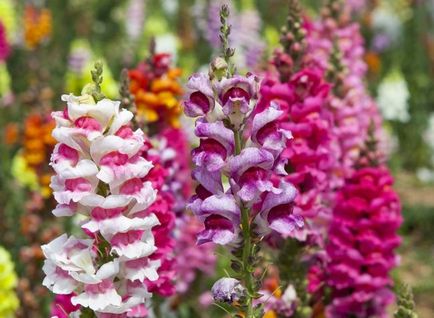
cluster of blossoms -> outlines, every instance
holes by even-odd
[[[55,125],[54,120],[50,117],[35,113],[29,115],[26,119],[24,125],[23,148],[22,155],[27,164],[28,167],[33,170],[38,177],[38,190],[44,198],[48,198],[51,194],[51,191],[49,187],[51,176],[51,172],[46,164],[48,160],[49,155],[52,151],[57,141],[50,135]]]
[[[329,242],[326,249],[329,260],[325,282],[331,289],[331,297],[332,301],[327,310],[329,317],[348,317],[349,315],[357,317],[388,317],[385,308],[393,302],[394,298],[390,288],[392,281],[388,274],[397,263],[397,257],[394,252],[395,248],[400,244],[400,239],[397,234],[397,230],[402,221],[399,198],[392,188],[393,180],[387,168],[380,166],[364,167],[356,172],[347,180],[344,186],[338,193],[329,232]]]
[[[213,242],[219,244],[235,243],[238,239],[242,208],[251,210],[250,218],[257,224],[263,233],[269,233],[273,230],[287,236],[303,224],[301,216],[293,212],[292,205],[296,192],[292,184],[278,177],[286,175],[281,155],[287,139],[291,139],[291,134],[287,129],[277,127],[276,122],[283,112],[276,103],[271,103],[262,112],[256,112],[258,87],[258,79],[255,75],[223,77],[219,80],[210,78],[204,72],[191,76],[188,83],[188,97],[184,104],[186,116],[197,117],[195,132],[200,139],[200,145],[191,153],[195,168],[192,176],[199,184],[189,206],[192,211],[204,222],[205,228],[198,236],[198,243]],[[224,179],[229,180],[224,185]]]
[[[367,137],[370,124],[374,122],[376,129],[380,127],[381,121],[377,107],[368,93],[363,80],[366,74],[367,67],[363,59],[364,53],[363,40],[357,23],[350,23],[346,14],[348,7],[342,5],[337,1],[330,1],[330,5],[325,8],[321,19],[306,26],[308,33],[307,40],[308,44],[307,57],[308,63],[317,67],[333,76],[334,88],[328,102],[327,108],[331,116],[334,138],[334,149],[337,156],[336,166],[332,177],[336,180],[335,188],[342,186],[345,177],[351,175],[353,167],[358,157],[363,144]]]
[[[181,111],[179,98],[182,93],[182,89],[179,80],[181,70],[171,66],[171,55],[167,53],[155,53],[155,43],[151,43],[150,57],[144,61],[135,69],[128,71],[130,81],[129,92],[134,98],[135,119],[138,126],[145,125],[158,153],[159,158],[167,173],[163,190],[171,193],[175,200],[174,209],[177,214],[181,214],[185,208],[187,198],[191,195],[190,160],[188,140],[184,132],[180,127],[180,119]]]
[[[151,229],[155,239],[155,245],[157,249],[150,257],[153,261],[158,261],[160,266],[157,270],[158,276],[158,280],[146,282],[150,292],[154,292],[165,297],[173,295],[175,291],[175,287],[174,283],[176,272],[174,255],[173,250],[175,243],[173,236],[173,232],[175,227],[174,198],[171,192],[164,190],[168,174],[168,172],[164,165],[158,152],[157,153],[148,139],[142,149],[142,156],[147,160],[151,162],[153,166],[144,180],[151,182],[152,186],[157,192],[156,198],[153,204],[149,207],[148,211],[152,213],[157,217],[159,224]]]
[[[178,80],[181,74],[181,69],[170,67],[171,54],[163,53],[155,53],[151,48],[151,55],[148,60],[141,63],[134,69],[129,71],[130,81],[131,79],[130,90],[135,97],[136,111],[136,121],[141,122],[145,122],[149,127],[151,135],[153,126],[163,127],[167,125],[178,128],[179,126],[179,118],[182,111],[179,99],[182,93],[182,88]]]
[[[157,270],[161,263],[160,259],[152,259],[152,255],[158,251],[153,231],[160,221],[149,207],[155,202],[157,194],[151,182],[146,180],[153,164],[141,155],[145,144],[144,133],[139,129],[134,131],[129,127],[133,114],[125,109],[119,110],[120,103],[100,97],[101,65],[97,65],[97,69],[93,75],[96,83],[91,91],[93,95],[85,94],[78,97],[71,95],[61,97],[67,104],[66,110],[52,113],[57,125],[52,134],[58,142],[51,158],[51,164],[56,173],[52,179],[51,186],[58,204],[53,214],[57,216],[73,216],[79,214],[83,217],[81,227],[89,238],[81,239],[64,234],[41,248],[46,258],[43,269],[46,275],[43,284],[55,293],[67,295],[73,293],[71,300],[73,306],[79,305],[82,312],[93,311],[99,317],[106,317],[110,314],[131,315],[137,314],[144,315],[146,302],[150,297],[147,285],[158,280]]]
[[[31,5],[26,5],[24,12],[23,25],[24,23],[24,38],[26,47],[30,49],[34,49],[35,48],[44,41],[50,37],[52,30],[52,20],[51,11],[45,8],[43,9],[38,9]]]
[[[333,182],[328,178],[335,163],[335,157],[332,150],[333,133],[331,125],[329,112],[325,109],[329,96],[330,84],[325,81],[325,71],[318,67],[307,62],[305,52],[306,40],[304,39],[306,32],[301,26],[300,9],[292,0],[290,14],[287,21],[288,25],[282,29],[281,42],[284,48],[275,51],[273,62],[274,67],[267,74],[260,87],[261,98],[258,103],[260,110],[270,103],[278,104],[282,112],[278,119],[278,126],[291,131],[293,138],[286,142],[282,157],[286,161],[285,168],[287,175],[285,179],[296,187],[298,194],[295,200],[294,211],[309,220],[309,226],[306,226],[304,231],[295,233],[298,240],[306,240],[308,235],[315,240],[319,237],[319,230],[323,227],[320,223],[329,218],[329,200],[328,195]]]
[[[17,284],[17,279],[16,275],[14,271],[14,265],[8,252],[2,247],[0,247],[0,296],[1,300],[0,305],[0,317],[14,317],[14,313],[18,307],[19,303],[18,299],[15,294],[14,289]]]

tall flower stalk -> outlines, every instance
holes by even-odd
[[[101,93],[102,73],[102,64],[97,63],[92,74],[93,84],[86,85],[81,96],[65,95],[61,98],[67,102],[66,110],[52,113],[57,125],[52,134],[58,142],[51,157],[51,164],[55,172],[51,182],[54,196],[58,204],[53,214],[59,217],[81,215],[81,227],[88,238],[82,239],[64,234],[41,248],[46,258],[43,269],[46,275],[42,284],[58,295],[72,295],[71,302],[73,306],[79,306],[80,317],[106,317],[110,314],[133,314],[137,311],[143,312],[142,306],[151,298],[147,288],[149,281],[155,281],[159,278],[156,270],[160,265],[160,261],[151,258],[156,250],[152,229],[160,223],[157,217],[148,209],[156,198],[156,192],[151,183],[146,178],[153,165],[140,154],[144,144],[144,134],[140,129],[133,131],[129,125],[134,114],[124,109],[119,109],[120,102],[109,100]]]
[[[255,270],[262,264],[259,255],[262,238],[274,231],[286,236],[296,229],[303,226],[302,217],[293,212],[292,205],[296,192],[292,184],[283,180],[286,173],[283,168],[284,162],[281,155],[287,139],[291,139],[291,133],[286,129],[277,127],[276,121],[283,113],[274,102],[259,110],[257,106],[258,88],[259,79],[254,75],[249,73],[245,76],[237,75],[231,59],[235,51],[229,47],[228,39],[231,29],[227,22],[229,11],[226,5],[221,7],[220,16],[222,26],[220,34],[223,50],[222,54],[211,63],[209,74],[199,73],[191,76],[187,85],[187,94],[183,109],[188,117],[197,117],[195,133],[200,139],[200,145],[191,153],[195,167],[192,174],[198,185],[189,206],[204,224],[204,230],[198,234],[198,244],[212,242],[231,247],[233,257],[231,266],[236,275],[232,278],[223,278],[216,282],[212,291],[216,301],[230,304],[233,310],[247,318],[261,317],[262,308],[253,301],[261,296],[257,292],[261,284],[261,277],[255,276]]]
[[[398,228],[402,222],[400,199],[393,189],[393,179],[388,169],[382,163],[382,158],[377,148],[378,143],[373,134],[373,129],[370,129],[368,139],[355,168],[353,175],[346,180],[345,184],[337,194],[332,220],[329,230],[329,241],[326,247],[328,261],[326,265],[325,283],[329,290],[328,297],[330,302],[326,308],[327,314],[331,317],[388,317],[387,306],[395,300],[391,290],[392,280],[389,273],[398,264],[398,258],[395,252],[401,241],[397,233]]]

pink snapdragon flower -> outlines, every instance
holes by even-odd
[[[329,260],[326,270],[326,283],[331,289],[331,303],[326,310],[330,317],[346,317],[350,316],[365,317],[387,317],[386,307],[393,302],[393,294],[390,288],[392,281],[389,275],[392,269],[397,263],[397,257],[394,251],[400,243],[400,239],[397,234],[397,230],[402,221],[399,198],[392,188],[393,180],[387,168],[381,166],[361,168],[351,177],[336,197],[336,203],[329,232],[329,242],[326,249]]]
[[[359,24],[350,22],[348,14],[348,5],[340,7],[341,15],[336,20],[327,14],[317,21],[306,23],[308,48],[306,59],[306,64],[328,71],[333,67],[331,60],[336,45],[341,57],[339,62],[344,70],[336,74],[337,81],[327,103],[327,108],[330,113],[334,135],[333,148],[338,157],[331,176],[335,190],[342,186],[345,178],[351,176],[354,164],[366,139],[371,122],[374,122],[377,136],[383,135],[381,125],[382,121],[375,103],[370,96],[363,79],[366,75],[367,66],[364,60],[364,43]]]
[[[173,232],[175,228],[175,222],[176,216],[174,210],[174,195],[165,188],[168,181],[169,171],[163,166],[162,157],[159,151],[153,147],[151,143],[147,141],[142,149],[141,156],[152,162],[153,167],[149,173],[143,180],[151,183],[154,189],[158,191],[155,202],[145,211],[142,212],[144,217],[150,213],[154,213],[159,221],[159,225],[155,226],[152,230],[155,240],[156,252],[149,258],[154,262],[158,262],[160,266],[157,271],[158,275],[158,279],[151,281],[147,281],[147,285],[150,291],[165,297],[173,295],[175,291],[174,281],[176,273],[174,254],[173,250],[175,243],[173,236]]]

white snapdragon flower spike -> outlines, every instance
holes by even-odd
[[[158,279],[157,269],[162,264],[149,258],[156,250],[152,228],[160,223],[154,213],[148,213],[147,208],[156,200],[156,192],[151,183],[143,180],[152,168],[153,164],[141,156],[141,151],[146,138],[141,130],[134,131],[128,126],[133,116],[131,112],[119,109],[120,103],[106,99],[96,102],[90,94],[81,96],[65,95],[61,98],[68,103],[65,111],[52,113],[57,125],[52,134],[58,141],[51,158],[51,164],[56,174],[52,178],[51,186],[58,205],[53,211],[54,215],[63,217],[79,215],[85,219],[80,226],[91,239],[79,239],[73,236],[69,237],[65,234],[41,247],[46,258],[43,269],[46,275],[42,284],[57,294],[76,294],[71,300],[73,304],[93,310],[98,317],[114,314],[123,314],[131,311],[137,306],[147,303],[151,295],[147,290],[146,281],[154,281]]]
[[[408,102],[410,95],[406,81],[401,73],[395,71],[394,73],[387,76],[379,85],[378,92],[377,102],[384,119],[389,120],[402,122],[406,122],[410,121],[409,106]]]

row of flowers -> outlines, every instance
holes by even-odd
[[[81,237],[63,234],[41,248],[46,258],[43,269],[46,275],[43,284],[58,295],[53,307],[53,316],[144,317],[153,312],[152,299],[185,293],[196,278],[197,269],[211,276],[215,260],[213,243],[227,246],[231,256],[230,276],[217,281],[212,290],[214,301],[229,304],[229,311],[249,318],[278,315],[287,317],[306,312],[310,306],[323,309],[330,317],[369,316],[385,317],[385,308],[393,299],[389,272],[398,263],[394,251],[400,241],[395,233],[401,222],[399,200],[392,188],[393,181],[381,155],[381,118],[363,83],[366,67],[362,60],[363,48],[357,25],[336,17],[336,4],[329,5],[320,21],[313,23],[303,21],[298,3],[292,0],[287,24],[282,34],[283,48],[276,51],[269,69],[263,76],[236,74],[229,42],[228,8],[223,6],[220,13],[223,54],[211,63],[209,73],[198,73],[190,76],[183,104],[185,114],[196,119],[194,132],[200,143],[191,153],[192,175],[196,188],[188,204],[191,186],[187,139],[180,126],[180,70],[170,67],[169,54],[157,54],[151,49],[149,58],[127,74],[119,103],[102,95],[102,64],[97,64],[91,73],[93,83],[85,86],[80,96],[63,95],[66,109],[52,113],[56,126],[52,132],[56,142],[50,164],[54,171],[50,185],[57,204],[52,213],[58,217],[72,217],[82,231]],[[270,258],[282,259],[286,242],[297,242],[297,250],[285,256],[309,268],[296,279],[284,277],[292,269],[276,262],[283,292],[277,292],[264,282]],[[198,246],[193,242],[196,234]]]

